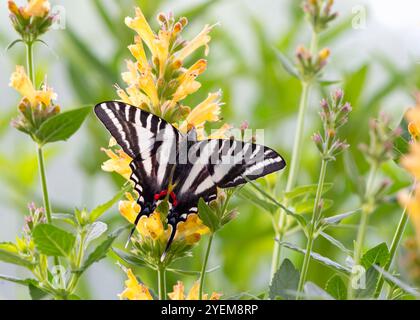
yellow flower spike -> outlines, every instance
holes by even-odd
[[[177,284],[173,286],[173,292],[169,293],[168,294],[169,299],[172,300],[184,300],[184,283],[183,285],[182,281],[177,281]]]
[[[135,85],[134,86],[138,84],[139,78],[139,72],[138,74],[136,63],[130,60],[126,60],[126,64],[128,71],[121,74],[122,76],[123,81],[127,83],[127,85],[131,86]]]
[[[56,100],[57,98],[57,94],[53,91],[54,90],[46,85],[43,85],[41,90],[36,91],[35,101],[40,102],[47,106],[48,106],[51,104],[51,100]]]
[[[134,199],[132,195],[132,194],[127,192],[125,195],[127,200],[123,200],[119,201],[118,207],[120,213],[125,219],[131,223],[134,223],[136,217],[140,210],[141,209],[139,205]],[[137,230],[139,230],[138,226],[137,225]]]
[[[201,74],[206,70],[207,65],[207,61],[204,59],[199,59],[199,60],[192,65],[192,66],[187,69],[185,73],[184,73],[178,78],[178,82],[181,83],[186,79],[191,76],[196,77]]]
[[[19,9],[15,2],[10,0],[8,2],[8,8],[11,13],[15,15],[19,15]]]
[[[137,229],[142,236],[145,237],[153,239],[151,240],[156,240],[160,238],[164,233],[164,228],[160,217],[160,213],[159,212],[155,212],[148,217],[142,217],[139,221],[137,227]]]
[[[146,94],[150,99],[153,106],[155,107],[159,106],[159,99],[156,85],[155,84],[153,76],[150,70],[145,69],[141,74],[141,75],[138,81],[138,84],[141,90],[145,92]]]
[[[169,52],[169,46],[171,37],[171,33],[169,31],[161,30],[159,32],[158,39],[155,40],[155,51],[156,49],[155,55],[159,62],[159,77],[163,77]]]
[[[186,46],[181,49],[177,52],[175,54],[176,59],[182,61],[200,47],[205,45],[205,55],[207,55],[209,50],[208,43],[210,42],[211,38],[209,34],[209,33],[215,25],[209,26],[211,25],[205,25],[202,31],[192,40],[187,43]]]
[[[410,149],[409,153],[404,156],[401,160],[401,165],[415,177],[415,179],[420,180],[420,143],[414,143],[410,145]]]
[[[137,35],[135,38],[135,44],[129,45],[128,48],[131,53],[136,59],[139,65],[140,69],[147,68],[149,67],[146,55],[143,47],[141,38]]]
[[[198,300],[199,294],[199,281],[196,281],[191,288],[187,296],[185,296],[185,292],[184,285],[182,281],[178,281],[176,285],[173,286],[173,292],[167,294],[171,301],[172,300]],[[222,294],[214,292],[211,295],[210,300],[219,300],[222,295]],[[203,300],[207,300],[208,299],[208,295],[207,294],[203,294]]]
[[[107,154],[110,159],[104,162],[101,167],[103,171],[112,172],[116,172],[128,180],[131,174],[131,169],[129,165],[132,160],[123,150],[117,150],[117,154],[113,152],[113,151],[109,149],[102,148],[100,149]]]
[[[15,70],[12,74],[10,78],[9,86],[12,87],[19,92],[22,96],[27,98],[33,107],[34,106],[36,105],[36,91],[31,81],[27,75],[26,74],[24,67],[22,66],[17,65]]]
[[[31,16],[36,17],[45,17],[50,11],[50,4],[48,0],[30,0],[26,7],[25,7],[23,11],[25,15],[31,17]]]
[[[401,206],[407,207],[407,212],[412,222],[416,232],[416,238],[418,246],[420,247],[420,185],[418,185],[415,191],[415,195],[410,197],[409,193],[404,192],[399,194],[398,197],[399,203],[400,201]]]
[[[195,81],[196,75],[192,74],[189,74],[178,87],[171,100],[175,103],[182,100],[189,95],[197,91],[201,86],[201,84],[197,81]]]
[[[139,283],[137,279],[133,273],[131,269],[127,269],[126,273],[128,278],[125,282],[126,287],[122,293],[118,295],[120,299],[137,300],[153,300],[153,298],[150,293],[147,287],[142,284]]]
[[[136,31],[137,33],[146,44],[152,53],[152,55],[155,55],[154,41],[156,37],[154,33],[150,27],[141,10],[139,7],[136,7],[135,11],[136,13],[136,18],[126,17],[125,20],[125,24],[130,28]]]
[[[192,125],[196,128],[202,128],[206,122],[214,122],[220,119],[221,105],[220,101],[221,97],[221,91],[219,91],[214,93],[210,93],[206,99],[195,107],[188,115],[186,119],[183,123],[180,128],[181,131],[185,132],[188,125]]]
[[[190,214],[185,222],[178,223],[177,232],[175,238],[176,241],[184,241],[188,244],[191,245],[199,241],[202,235],[206,234],[210,232],[209,228],[203,224],[200,218],[195,214]]]
[[[136,106],[139,108],[144,109],[144,105],[149,105],[150,103],[150,99],[144,94],[134,86],[129,86],[126,90],[129,96],[129,99],[132,105]],[[144,111],[149,111],[148,109]]]

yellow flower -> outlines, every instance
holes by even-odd
[[[152,74],[150,70],[148,69],[144,69],[141,73],[141,75],[139,79],[139,86],[142,91],[145,92],[150,99],[152,103],[155,107],[159,106],[159,100],[157,88]]]
[[[27,16],[41,17],[45,17],[49,13],[50,9],[50,4],[48,0],[30,0],[26,7],[24,9],[24,14]]]
[[[214,25],[213,26],[205,25],[205,26],[201,32],[192,40],[187,43],[186,46],[179,50],[175,55],[176,59],[182,61],[188,56],[200,47],[205,45],[205,55],[207,55],[209,50],[208,43],[210,42],[211,38],[209,34],[209,33],[212,29]]]
[[[413,140],[416,140],[420,135],[420,127],[417,126],[415,122],[410,122],[408,125],[408,130]]]
[[[202,223],[201,219],[195,214],[190,214],[185,222],[180,222],[177,227],[177,232],[174,240],[184,241],[188,244],[191,245],[199,241],[201,237],[201,235],[209,233],[210,231],[208,227]]]
[[[138,222],[136,228],[139,233],[144,237],[150,238],[154,240],[160,239],[163,234],[164,236],[164,230],[162,222],[160,218],[160,213],[156,211],[148,217],[142,217]],[[126,193],[127,200],[123,200],[119,202],[119,210],[122,216],[124,216],[130,223],[134,223],[137,216],[140,211],[140,207],[138,203],[134,199],[130,193]]]
[[[155,55],[158,60],[159,64],[159,73],[160,77],[164,77],[164,71],[166,66],[166,62],[168,58],[170,41],[171,37],[171,33],[168,31],[164,30],[160,30],[159,33],[158,38],[155,42],[155,51],[156,49]]]
[[[416,233],[416,237],[418,246],[420,247],[420,185],[417,185],[414,196],[410,196],[409,194],[405,192],[401,193],[398,195],[398,199],[401,205],[407,208],[407,211],[414,226]]]
[[[207,98],[193,109],[188,115],[186,119],[180,127],[179,129],[185,133],[189,124],[198,129],[202,128],[206,122],[214,122],[219,120],[220,112],[221,112],[220,108],[221,104],[220,101],[221,95],[221,91],[219,91],[214,93],[210,93]]]
[[[24,67],[22,66],[17,65],[15,70],[16,71],[12,73],[10,80],[9,86],[12,87],[19,92],[22,96],[27,98],[33,107],[36,103],[36,91],[31,81],[27,75],[26,74]]]
[[[145,52],[143,47],[141,38],[138,36],[135,37],[135,44],[127,46],[133,56],[135,57],[139,65],[140,69],[148,68],[149,66]]]
[[[23,66],[17,65],[15,70],[12,74],[10,80],[9,86],[12,87],[20,93],[23,97],[27,98],[33,108],[40,103],[42,103],[47,106],[51,105],[51,100],[57,99],[57,95],[50,86],[44,85],[41,90],[35,90],[35,89],[31,81],[27,75]]]
[[[401,160],[401,165],[415,177],[415,179],[420,180],[420,143],[414,143],[410,145],[410,150],[408,154],[404,156]]]
[[[125,24],[130,28],[136,31],[141,38],[146,44],[154,56],[155,52],[154,41],[156,37],[154,33],[150,27],[141,10],[137,7],[135,10],[136,16],[135,18],[127,17],[125,19]]]
[[[178,281],[176,285],[173,286],[173,292],[167,294],[171,300],[198,300],[199,294],[199,281],[196,281],[193,286],[190,290],[187,296],[185,296],[184,291],[185,291],[184,286],[184,284],[180,281]],[[223,294],[213,292],[210,298],[210,300],[219,300],[222,295]],[[208,296],[207,294],[203,294],[203,300],[207,300]]]
[[[124,151],[120,149],[116,151],[116,153],[109,149],[101,148],[101,150],[105,152],[110,159],[104,162],[101,167],[103,171],[112,172],[116,172],[121,175],[126,179],[129,180],[130,176],[132,172],[129,165],[132,160]]]
[[[233,127],[229,124],[225,123],[220,128],[216,130],[211,132],[211,133],[208,137],[208,139],[224,139],[229,138],[228,134],[230,129]]]
[[[127,269],[126,272],[128,278],[125,282],[126,287],[122,293],[118,295],[120,299],[137,300],[153,300],[153,298],[150,293],[147,287],[140,283],[138,281],[131,269]]]

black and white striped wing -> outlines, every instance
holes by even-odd
[[[278,153],[271,149],[262,145],[233,140],[221,139],[211,139],[198,142],[189,148],[187,165],[178,165],[176,171],[176,180],[178,181],[175,192],[180,206],[183,213],[192,213],[197,212],[198,199],[203,198],[207,203],[217,197],[217,187],[222,188],[234,187],[247,182],[247,180],[254,180],[273,172],[281,170],[285,167],[285,161]]]
[[[145,203],[152,201],[154,194],[167,189],[170,178],[176,162],[176,158],[178,151],[178,145],[181,138],[180,133],[171,125],[164,120],[152,114],[130,105],[121,102],[111,101],[100,103],[95,106],[95,113],[124,151],[133,159],[130,165],[132,172],[130,179],[135,183],[135,190],[139,193],[139,197],[138,201],[141,207]]]

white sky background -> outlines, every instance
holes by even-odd
[[[349,34],[335,45],[334,50],[337,54],[337,60],[332,66],[351,70],[352,66],[358,66],[360,61],[371,60],[376,53],[384,53],[401,68],[408,67],[415,61],[420,61],[420,1],[416,0],[336,0],[336,7],[342,17],[350,15],[354,7],[361,5],[365,6],[367,13],[366,29],[350,30]],[[248,14],[254,14],[265,22],[266,32],[273,40],[289,25],[284,9],[289,1],[283,0],[224,0],[213,8],[208,22],[221,21],[220,27],[233,33],[245,53],[249,58],[251,68],[257,54],[253,46],[254,40],[249,37],[251,27],[246,22]],[[69,141],[64,147],[60,144],[61,151],[66,151],[48,166],[48,172],[50,188],[54,198],[71,205],[82,202],[83,196],[81,191],[84,181],[78,170],[74,151],[83,137],[82,133]],[[64,0],[58,1],[50,0],[54,4],[59,4],[65,6],[68,22],[88,41],[95,38],[93,45],[98,46],[98,54],[106,56],[113,45],[108,39],[92,8],[87,0]],[[62,60],[55,58],[46,48],[40,48],[37,55],[50,57],[48,80],[59,95],[59,104],[68,107],[74,107],[72,93],[63,74]],[[101,298],[116,298],[113,294],[121,291],[122,279],[115,275],[118,271],[112,270],[102,263],[95,264],[88,276],[93,277],[97,286],[94,296]],[[18,95],[8,87],[9,77],[14,68],[10,57],[20,49],[14,48],[7,53],[0,47],[0,90],[1,108],[10,108],[18,99]],[[13,208],[7,207],[2,203],[0,207],[0,241],[13,241],[14,235],[21,231],[21,217]],[[252,83],[238,79],[234,92],[234,105],[240,117],[246,117],[247,107],[255,97],[255,91],[252,87]],[[0,144],[0,152],[5,153],[16,145],[22,145],[22,141],[27,139],[13,129]],[[7,32],[12,41],[14,34],[8,19],[7,1],[0,0],[0,29]],[[93,203],[99,203],[112,195],[112,189],[100,180],[93,182],[96,187]],[[21,290],[0,281],[0,299],[26,296]],[[201,2],[197,0],[173,0],[165,7],[176,14],[177,8]],[[390,108],[397,102],[401,107],[413,103],[408,96],[396,96],[389,104]],[[57,31],[51,33],[47,39],[54,51],[60,52],[56,38],[61,35]],[[16,268],[0,263],[0,274],[20,275]],[[371,86],[380,81],[380,70],[372,81]],[[110,279],[111,283],[103,284],[99,279]],[[0,195],[8,187],[0,185]],[[110,4],[110,0],[102,0]],[[28,143],[28,148],[34,147]]]

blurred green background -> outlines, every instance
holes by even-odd
[[[124,60],[132,57],[126,47],[133,41],[134,32],[124,25],[124,16],[134,16],[134,6],[139,5],[153,26],[157,25],[155,17],[159,11],[172,11],[175,16],[185,16],[191,21],[183,36],[190,39],[206,24],[221,23],[212,32],[208,69],[199,79],[203,87],[190,98],[188,105],[194,105],[206,97],[209,91],[223,89],[223,119],[237,127],[246,119],[252,129],[265,129],[265,143],[290,159],[300,88],[299,82],[284,71],[274,52],[274,47],[293,58],[295,46],[309,41],[310,29],[305,20],[298,0],[223,0],[203,1],[63,0],[53,2],[65,15],[65,29],[51,30],[44,39],[50,46],[37,45],[35,53],[35,64],[38,84],[48,73],[48,82],[58,94],[58,102],[64,110],[117,97],[112,85],[123,82],[119,73],[125,69]],[[420,8],[415,1],[363,1],[338,1],[334,8],[341,15],[321,37],[321,47],[331,47],[332,55],[324,77],[329,80],[340,80],[347,99],[353,106],[353,111],[343,133],[351,145],[351,151],[362,173],[367,170],[367,165],[357,148],[358,144],[367,140],[368,118],[383,110],[391,115],[394,125],[398,123],[407,107],[413,104],[412,94],[420,81],[419,64],[420,58],[419,23],[415,14]],[[0,50],[0,90],[1,94],[0,127],[0,241],[13,241],[16,234],[20,233],[27,202],[33,201],[41,205],[41,192],[38,179],[34,144],[8,124],[16,114],[17,93],[8,87],[8,79],[16,64],[24,64],[24,47],[17,45],[8,51]],[[208,267],[221,266],[208,276],[207,289],[224,293],[226,298],[241,292],[259,293],[268,287],[274,233],[269,215],[241,199],[234,199],[241,215],[217,234]],[[118,189],[122,182],[120,178],[100,170],[100,165],[106,158],[99,148],[107,145],[108,135],[92,115],[80,131],[67,142],[47,147],[47,171],[53,210],[57,212],[70,212],[74,206],[91,208],[109,199]],[[110,257],[96,264],[84,275],[79,295],[86,298],[115,299],[122,290],[125,275]],[[312,92],[305,130],[305,146],[299,184],[316,183],[319,167],[319,156],[309,137],[319,126],[317,113],[318,101],[332,88],[320,87]],[[344,212],[358,207],[358,199],[346,176],[343,161],[341,156],[329,169],[327,181],[334,182],[334,188],[326,195],[335,201],[328,214]],[[401,210],[395,202],[381,207],[373,216],[367,241],[369,246],[384,241],[390,242]],[[0,48],[4,48],[17,37],[8,20],[7,3],[3,0],[0,5]],[[356,217],[347,221],[347,226],[329,231],[350,249],[355,234]],[[27,298],[26,288],[0,281],[0,299]],[[407,184],[407,175],[392,162],[382,168],[383,174],[392,177],[395,190]],[[312,262],[309,279],[322,286],[331,275],[331,270]],[[346,259],[328,243],[320,239],[314,250],[342,262]],[[186,258],[180,263],[189,269],[199,269],[205,240],[195,250],[194,258]],[[115,208],[102,217],[114,228],[124,222]],[[0,262],[0,273],[21,276],[22,270]],[[147,284],[155,285],[155,274],[141,268],[138,273]],[[283,256],[289,256],[296,266],[300,266],[302,257],[284,249]],[[355,27],[356,15],[362,9],[366,14],[366,23]],[[288,241],[303,245],[305,238],[298,234]],[[180,276],[169,275],[170,287]],[[189,285],[195,278],[183,278]]]

